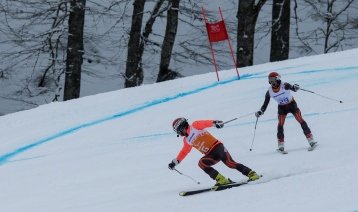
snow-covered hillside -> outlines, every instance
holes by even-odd
[[[114,211],[123,212],[154,211],[272,211],[358,211],[358,141],[357,121],[358,115],[358,49],[348,51],[267,64],[240,69],[241,80],[237,80],[235,69],[219,72],[221,81],[217,82],[215,72],[161,83],[148,85],[91,96],[72,101],[53,103],[30,110],[11,114],[0,117],[1,140],[0,145],[0,211],[24,211],[28,212],[47,211]],[[219,119],[225,121],[235,118],[245,116],[229,123],[223,129],[209,128],[210,132],[223,142],[235,160],[248,166],[264,176],[261,180],[238,188],[186,197],[179,196],[179,191],[210,187],[215,183],[196,165],[202,155],[194,149],[176,169],[200,182],[199,185],[187,177],[167,168],[169,162],[176,157],[182,146],[182,139],[176,137],[171,127],[173,119],[184,116],[191,122],[201,119]],[[319,145],[313,152],[307,152],[308,144],[299,125],[291,114],[286,118],[285,135],[287,155],[282,155],[276,152],[277,105],[272,99],[267,110],[258,122],[252,151],[249,151],[253,140],[256,119],[254,114],[263,104],[265,93],[268,87],[267,76],[272,71],[280,72],[283,81],[300,84],[301,88],[315,92],[315,94],[299,90],[294,96]],[[220,163],[214,166],[225,176],[237,181],[246,179],[246,177]]]

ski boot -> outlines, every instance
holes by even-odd
[[[308,134],[307,136],[306,134],[307,140],[308,142],[311,147],[315,146],[316,142],[317,143],[313,137],[313,135],[312,134]]]
[[[279,138],[278,143],[278,147],[277,151],[283,154],[287,154],[288,152],[284,150],[284,141],[281,141]]]
[[[211,191],[215,191],[219,189],[221,185],[222,186],[227,185],[233,183],[235,183],[229,179],[226,179],[223,175],[222,176],[219,172],[215,179],[217,182],[211,189]]]
[[[258,175],[257,174],[255,171],[250,171],[247,176],[249,177],[249,181],[254,181],[260,179],[260,176]]]
[[[310,147],[308,150],[311,151],[316,147],[317,143],[318,142],[314,140],[316,139],[314,139],[312,134],[307,134],[309,135],[306,135],[308,143],[309,143]]]
[[[226,185],[231,183],[233,182],[229,179],[226,179],[224,176],[219,173],[218,174],[215,179],[217,183],[216,182],[215,186]]]

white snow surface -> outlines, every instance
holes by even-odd
[[[358,132],[357,128],[358,108],[358,49],[342,52],[295,59],[238,69],[242,78],[238,81],[235,69],[218,72],[221,80],[217,82],[215,72],[105,93],[65,102],[54,103],[0,117],[0,211],[24,211],[28,212],[49,211],[109,211],[123,212],[194,211],[243,211],[247,212],[268,211],[272,212],[285,211],[300,212],[304,211],[347,212],[358,211]],[[195,149],[176,167],[183,175],[168,169],[168,163],[176,157],[183,145],[182,138],[177,138],[171,127],[173,120],[178,117],[186,117],[190,123],[196,120],[210,119],[226,121],[235,118],[239,119],[226,124],[224,129],[208,128],[209,132],[224,143],[234,159],[263,175],[262,179],[237,188],[185,197],[178,196],[181,191],[211,187],[215,182],[198,167],[198,161],[203,155]],[[285,155],[277,153],[277,103],[272,99],[264,115],[259,118],[255,131],[255,112],[261,108],[268,86],[267,75],[273,71],[280,73],[283,81],[299,85],[312,93],[301,90],[293,94],[303,115],[319,145],[313,152],[306,151],[309,146],[298,123],[290,113],[285,121],[285,148],[289,153]],[[239,171],[228,168],[221,162],[214,166],[221,174],[235,181],[247,180]],[[196,183],[189,176],[200,183]]]

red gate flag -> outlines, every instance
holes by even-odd
[[[213,43],[213,42],[217,42],[225,40],[229,39],[228,38],[228,33],[227,33],[224,21],[219,21],[221,22],[213,23],[206,23],[206,28],[208,33],[209,41]]]
[[[216,73],[218,81],[219,81],[218,68],[216,64],[213,47],[212,48],[212,43],[227,40],[229,45],[233,61],[234,61],[234,65],[238,76],[238,80],[240,77],[236,63],[228,34],[226,28],[220,7],[219,8],[220,13],[221,17],[222,20],[216,23],[208,23],[206,20],[205,12],[204,11],[204,7],[202,7],[202,13],[204,17],[204,22],[206,26],[209,41],[213,59],[215,70],[216,68]]]

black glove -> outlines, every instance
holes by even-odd
[[[224,127],[224,125],[223,121],[219,120],[216,120],[212,123],[216,126],[215,127],[219,129]]]
[[[258,119],[262,114],[263,116],[264,112],[260,110],[256,112],[255,115]]]
[[[296,91],[300,89],[300,86],[298,84],[294,84],[292,87],[292,91],[296,92]]]
[[[173,170],[177,164],[178,165],[180,163],[175,157],[170,164],[169,162],[168,168],[171,170]]]

